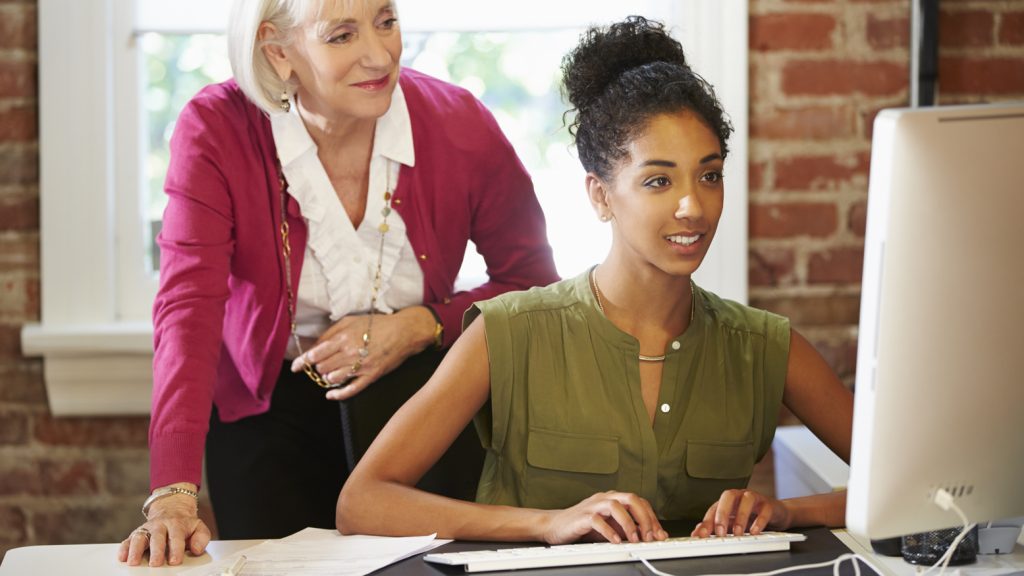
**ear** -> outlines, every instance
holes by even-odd
[[[590,202],[594,210],[598,217],[602,222],[606,222],[614,217],[609,201],[609,191],[607,186],[601,178],[591,172],[586,174],[585,184]]]
[[[275,70],[282,82],[287,82],[291,77],[293,69],[291,62],[284,49],[284,40],[283,36],[275,26],[267,21],[260,24],[257,33],[257,40],[260,44],[262,50],[268,61]]]

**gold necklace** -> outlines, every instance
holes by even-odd
[[[362,366],[362,361],[368,356],[373,324],[382,278],[383,252],[386,234],[389,230],[387,219],[392,211],[391,204],[392,195],[391,182],[391,162],[387,159],[386,170],[386,185],[383,197],[384,205],[381,211],[382,219],[378,227],[380,234],[377,265],[372,285],[367,328],[361,337],[362,345],[357,353],[359,357],[349,370],[348,379],[338,383],[332,383],[319,373],[315,366],[306,361],[303,366],[303,371],[312,381],[322,388],[337,388],[356,375]],[[281,217],[280,233],[282,240],[282,250],[284,258],[291,335],[299,355],[304,354],[296,329],[296,299],[292,284],[291,273],[289,230],[286,213],[288,184],[280,163],[278,164],[281,204]]]
[[[603,295],[598,284],[596,277],[596,265],[590,271],[589,276],[590,284],[596,299],[598,307],[602,314],[607,316],[602,301]],[[654,356],[649,356],[638,353],[638,360],[642,362],[663,362],[666,358],[665,354]],[[690,282],[691,292],[691,306],[688,327],[692,325],[694,314],[695,302],[695,292],[692,278]]]

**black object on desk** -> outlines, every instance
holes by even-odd
[[[791,530],[806,534],[807,541],[792,543],[790,551],[653,561],[652,565],[660,570],[673,574],[683,575],[702,574],[743,574],[769,571],[792,566],[820,563],[832,560],[851,551],[826,528],[814,528],[805,530]],[[487,572],[483,575],[527,576],[582,575],[609,576],[627,575],[636,576],[650,576],[651,572],[640,562],[508,571]],[[420,554],[376,572],[380,576],[451,576],[457,574],[465,574],[461,567],[447,567],[424,562]],[[499,543],[453,542],[430,552],[438,553],[509,548],[536,545],[527,543]],[[800,576],[833,576],[832,568],[828,566],[799,572]],[[687,523],[685,529],[670,525],[664,526],[673,536],[687,536],[695,523]],[[855,573],[851,562],[844,562],[840,576],[851,576]],[[873,574],[870,568],[861,565],[868,575]]]

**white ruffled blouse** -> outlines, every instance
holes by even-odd
[[[401,163],[413,167],[415,159],[409,113],[401,86],[396,86],[390,108],[377,122],[370,164],[368,194],[365,215],[357,230],[352,224],[317,154],[317,147],[293,105],[290,112],[270,115],[272,132],[283,171],[308,227],[308,238],[297,292],[296,315],[297,332],[306,348],[331,325],[347,315],[368,313],[380,247],[379,224],[383,218],[384,190],[396,188]],[[390,229],[386,234],[381,259],[382,284],[377,303],[378,311],[386,313],[422,303],[424,278],[406,234],[406,227],[397,211],[392,211],[386,219]],[[286,358],[293,358],[299,353],[290,339]]]

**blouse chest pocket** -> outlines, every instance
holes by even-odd
[[[738,479],[746,479],[751,475],[754,464],[754,451],[752,442],[709,442],[687,441],[686,468],[687,475],[693,478],[715,480]]]
[[[525,492],[525,506],[549,509],[569,507],[598,492],[616,489],[619,467],[619,443],[616,436],[587,435],[531,428],[529,432],[526,457]]]
[[[725,490],[745,487],[753,470],[754,462],[754,442],[698,441],[687,441],[683,471],[667,482],[674,487],[669,490],[665,509],[658,512],[667,518],[678,519],[698,520],[703,517],[711,505],[716,502]]]

